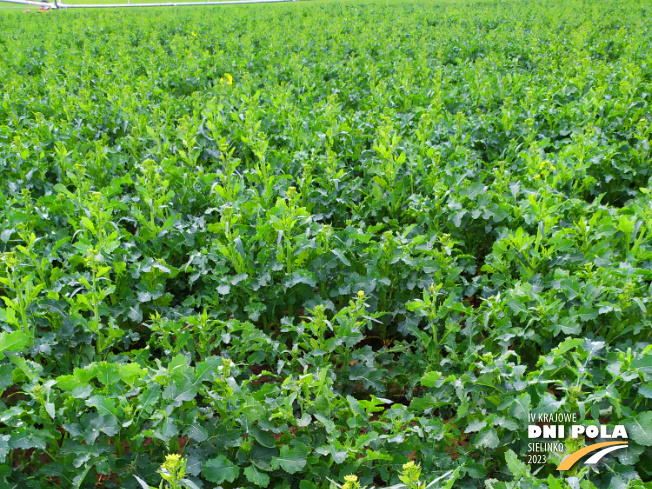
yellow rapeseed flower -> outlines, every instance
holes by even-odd
[[[344,477],[345,481],[346,481],[344,485],[340,487],[344,489],[362,489],[360,488],[360,484],[358,481],[358,477],[355,475],[351,474]]]
[[[180,464],[181,460],[181,456],[178,454],[168,454],[170,455],[166,455],[166,457],[165,461],[162,465],[162,468],[167,470],[171,472],[177,468]]]
[[[223,78],[220,79],[221,82],[224,82],[228,84],[229,85],[231,85],[233,81],[232,75],[228,74],[230,73],[225,73]]]

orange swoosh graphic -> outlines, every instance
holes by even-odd
[[[627,445],[627,442],[603,442],[601,443],[593,444],[585,447],[575,452],[562,461],[562,463],[556,469],[560,471],[563,470],[569,470],[579,459],[588,454],[592,452],[600,449],[606,447],[616,445]]]

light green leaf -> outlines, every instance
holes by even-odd
[[[332,253],[339,258],[342,263],[347,266],[351,266],[351,264],[349,260],[345,257],[343,252],[339,250],[333,249],[332,248]]]
[[[9,441],[11,437],[10,435],[0,435],[0,463],[4,463],[7,455],[8,455],[10,450]]]
[[[190,427],[187,432],[188,436],[193,440],[200,443],[205,441],[208,437],[208,432],[203,427],[198,424],[198,421],[194,421]]]
[[[578,338],[566,338],[557,348],[552,351],[555,356],[560,356],[573,349],[584,344],[586,340]]]
[[[421,385],[429,388],[434,387],[438,380],[442,378],[441,372],[435,371],[431,371],[425,373],[421,379]]]
[[[268,475],[264,473],[260,472],[253,466],[249,466],[244,469],[244,474],[248,481],[260,487],[266,487],[270,484],[270,479]]]
[[[648,383],[641,385],[638,390],[639,394],[649,399],[652,399],[652,385]]]
[[[4,358],[3,353],[7,351],[16,351],[22,349],[29,344],[31,337],[26,333],[22,331],[15,331],[11,333],[4,332],[0,333],[0,359]]]
[[[464,432],[467,433],[477,432],[483,428],[487,425],[487,421],[486,419],[484,420],[475,420],[468,424],[468,425]]]
[[[279,457],[274,457],[272,460],[272,466],[276,469],[281,468],[291,474],[298,472],[303,469],[306,465],[307,450],[297,449],[291,449],[286,445],[281,448],[281,452]]]
[[[652,446],[652,411],[648,411],[639,414],[638,417],[627,420],[623,423],[627,431],[628,436],[637,443],[647,446]]]
[[[526,464],[519,460],[515,452],[510,449],[509,448],[505,454],[505,458],[509,471],[514,475],[514,479],[517,481],[523,477],[527,476],[530,472],[529,468]]]
[[[413,398],[410,404],[410,409],[419,412],[421,412],[436,405],[437,403],[433,395],[428,395],[428,396],[416,398]]]
[[[201,470],[202,475],[208,480],[216,484],[220,484],[225,481],[232,482],[239,476],[240,469],[226,458],[223,454],[206,462]]]
[[[478,433],[475,439],[475,445],[477,446],[491,448],[495,448],[499,445],[499,440],[498,436],[496,432],[493,428],[486,428]]]
[[[521,421],[525,421],[527,418],[529,411],[530,413],[531,398],[529,394],[525,393],[519,397],[514,399],[509,414],[513,417]]]

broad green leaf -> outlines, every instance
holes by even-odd
[[[469,423],[467,427],[464,431],[466,433],[470,433],[479,431],[487,425],[487,420],[485,419],[479,419],[481,420],[476,420]]]
[[[198,364],[195,370],[195,376],[194,385],[199,385],[200,383],[211,379],[212,375],[223,362],[223,360],[219,357],[212,356],[203,361]]]
[[[465,189],[460,192],[461,195],[467,195],[470,199],[475,200],[477,196],[485,192],[487,188],[483,183],[479,182],[475,182]]]
[[[46,449],[46,439],[43,435],[43,433],[34,429],[24,428],[19,430],[15,430],[11,435],[11,438],[9,442],[9,448],[14,449],[20,448],[24,450],[32,448],[42,449]]]
[[[495,429],[489,427],[482,430],[478,434],[475,438],[474,443],[477,447],[496,448],[499,444],[499,439]]]
[[[438,404],[434,396],[431,395],[412,399],[410,404],[410,408],[418,412],[421,412]]]
[[[623,422],[628,434],[629,438],[633,439],[635,442],[645,446],[652,446],[652,411],[648,411],[639,414],[634,418],[629,419]]]
[[[557,479],[556,479],[551,473],[546,481],[548,485],[549,489],[566,489],[567,486],[561,481]]]
[[[10,333],[4,332],[0,333],[0,359],[4,358],[3,353],[9,351],[17,351],[22,349],[28,345],[32,338],[26,333],[22,331],[15,331]]]
[[[6,390],[13,382],[13,374],[15,367],[10,364],[5,364],[0,366],[0,392]]]
[[[121,380],[126,383],[133,386],[136,382],[138,380],[146,375],[147,371],[135,363],[129,363],[118,366],[119,375]]]
[[[208,434],[207,430],[198,424],[200,422],[196,421],[188,428],[187,432],[188,436],[193,440],[199,443],[204,442],[208,438]]]
[[[423,375],[421,379],[421,385],[431,388],[435,386],[438,381],[443,378],[441,372],[435,371],[430,371]]]
[[[581,346],[585,343],[585,339],[575,338],[568,338],[562,342],[557,348],[553,350],[553,354],[557,356],[562,356],[567,352],[579,346]]]
[[[240,469],[226,458],[224,455],[219,455],[218,457],[208,460],[203,466],[201,470],[202,475],[208,480],[216,484],[220,484],[226,481],[229,482],[234,482],[239,475]]]
[[[519,459],[515,452],[510,449],[509,448],[505,454],[505,460],[507,464],[508,469],[514,476],[514,480],[518,481],[520,479],[527,476],[529,474],[529,470],[528,466]]]
[[[257,426],[254,425],[250,427],[250,433],[261,445],[265,447],[272,448],[276,447],[276,441],[272,433],[267,431],[264,431]]]
[[[143,321],[143,317],[142,312],[139,306],[131,306],[128,310],[128,317],[133,321],[136,323],[140,323]]]
[[[526,421],[528,415],[530,411],[531,402],[531,398],[529,394],[525,393],[518,397],[513,399],[509,415],[521,421]]]
[[[280,456],[272,458],[272,466],[278,469],[279,467],[291,474],[297,473],[305,467],[307,462],[306,458],[309,450],[303,449],[292,449],[285,444],[281,449]]]
[[[351,264],[349,260],[345,257],[343,252],[339,250],[334,249],[330,251],[334,254],[334,255],[338,257],[343,264],[347,266],[351,266]]]
[[[171,417],[166,417],[163,422],[158,425],[154,431],[153,437],[157,438],[167,443],[168,442],[179,435],[179,430],[177,424]]]
[[[244,474],[248,481],[260,487],[267,487],[270,482],[270,477],[266,474],[257,470],[254,466],[249,466],[244,469]]]
[[[116,383],[120,380],[120,374],[119,365],[103,362],[96,365],[96,372],[97,378],[104,386],[109,387]]]
[[[300,283],[302,283],[314,287],[316,286],[317,282],[315,278],[311,273],[307,272],[303,272],[295,271],[283,281],[283,285],[287,288],[290,288]]]
[[[146,413],[150,414],[153,410],[157,404],[161,396],[161,390],[159,385],[155,384],[147,387],[143,394],[139,396],[139,409]]]
[[[641,385],[638,390],[639,394],[640,394],[649,399],[652,399],[652,385],[648,383]]]
[[[0,435],[0,463],[4,463],[6,458],[9,453],[10,449],[9,440],[10,442],[11,436],[9,435]]]
[[[478,463],[468,463],[464,465],[464,469],[469,475],[471,477],[475,479],[483,479],[487,474],[487,469],[482,464]]]

